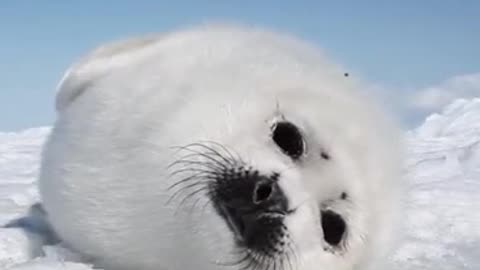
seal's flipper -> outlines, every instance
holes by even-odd
[[[2,227],[7,228],[20,228],[30,233],[36,234],[41,237],[43,245],[54,245],[60,242],[60,240],[57,235],[54,231],[47,219],[47,214],[40,203],[34,203],[30,208],[26,216],[13,220]]]

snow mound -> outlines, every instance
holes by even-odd
[[[421,159],[441,158],[443,156],[447,156],[458,155],[459,161],[465,165],[473,165],[478,164],[479,157],[474,155],[479,153],[478,143],[480,142],[480,98],[470,100],[460,99],[447,106],[441,114],[434,114],[428,117],[423,125],[417,129],[407,133],[407,139],[412,146],[410,154],[411,162],[421,162]]]
[[[405,219],[407,231],[405,241],[395,256],[396,269],[433,269],[437,270],[464,269],[480,269],[480,130],[480,98],[470,100],[460,99],[447,106],[441,113],[430,115],[421,127],[407,133],[406,138],[408,149],[408,157],[406,167],[406,177],[408,181],[407,212]]]
[[[386,269],[403,270],[423,269],[427,270],[480,269],[480,191],[480,98],[471,100],[458,100],[445,108],[442,112],[428,117],[422,126],[405,134],[409,154],[406,163],[405,178],[408,183],[408,191],[406,199],[405,239],[391,260],[391,266]],[[27,130],[19,133],[0,133],[0,220],[2,224],[26,214],[30,206],[38,200],[35,182],[38,172],[41,147],[51,128],[46,127]],[[33,234],[27,234],[20,229],[10,228],[0,228],[0,269],[21,270],[91,270],[90,265],[78,263],[78,256],[58,246],[41,246],[41,236]]]

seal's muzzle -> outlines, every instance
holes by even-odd
[[[291,212],[288,206],[288,201],[284,193],[278,184],[279,174],[275,173],[269,176],[261,175],[258,171],[244,168],[237,168],[226,173],[211,186],[211,192],[215,206],[218,212],[226,221],[229,227],[234,233],[239,244],[251,249],[267,252],[275,251],[276,245],[281,244],[286,232],[286,229],[283,223],[285,216]]]

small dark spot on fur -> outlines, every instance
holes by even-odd
[[[349,195],[345,192],[342,192],[340,197],[342,200],[346,200],[348,196]]]
[[[321,157],[326,160],[329,160],[330,159],[330,155],[327,153],[323,151],[321,153]]]

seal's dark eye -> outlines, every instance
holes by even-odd
[[[338,214],[330,210],[321,211],[321,220],[322,228],[324,232],[324,238],[327,243],[333,246],[338,246],[343,238],[346,231],[346,224],[344,219]]]
[[[282,150],[285,153],[289,156],[294,159],[298,159],[304,152],[305,147],[305,143],[302,135],[299,129],[293,124],[289,122],[278,122],[273,127],[273,131],[272,136],[273,140]]]

